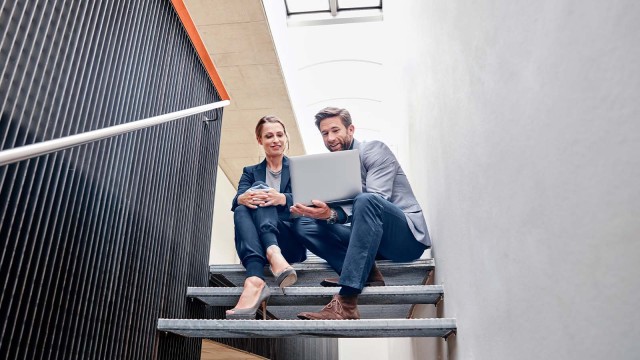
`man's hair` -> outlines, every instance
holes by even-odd
[[[322,120],[329,118],[338,116],[341,120],[346,129],[352,124],[350,113],[346,109],[334,107],[326,107],[318,112],[315,116],[316,121],[315,122],[317,128],[319,129],[320,124]]]

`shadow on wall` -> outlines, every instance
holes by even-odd
[[[421,354],[421,358],[443,360],[457,360],[457,334],[453,333],[447,339],[439,338],[414,338],[413,342],[414,350],[414,354]],[[416,305],[413,311],[412,318],[442,318],[446,317],[446,293],[444,299],[437,304],[437,306],[431,305]],[[435,277],[435,270],[429,276],[425,284],[433,286]]]

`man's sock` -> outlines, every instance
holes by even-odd
[[[362,290],[354,288],[346,286],[342,286],[340,290],[339,289],[339,294],[340,296],[349,297],[358,295],[362,292],[360,291]]]

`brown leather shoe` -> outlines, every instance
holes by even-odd
[[[365,287],[370,286],[385,286],[385,282],[383,276],[375,264],[374,265],[370,272],[367,280],[364,285]],[[339,278],[337,277],[335,278],[327,278],[321,281],[321,286],[328,287],[339,287]]]
[[[299,319],[308,320],[346,320],[353,319],[357,320],[361,318],[357,306],[357,296],[353,296],[345,297],[338,294],[335,294],[329,304],[326,305],[321,311],[316,313],[308,312],[304,312],[297,315]]]

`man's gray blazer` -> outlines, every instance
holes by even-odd
[[[421,208],[417,201],[407,178],[396,158],[387,145],[379,141],[360,142],[354,139],[353,149],[358,149],[360,153],[362,186],[364,192],[377,194],[395,205],[403,211],[413,234],[417,240],[427,246],[431,246],[431,243],[426,222]]]

